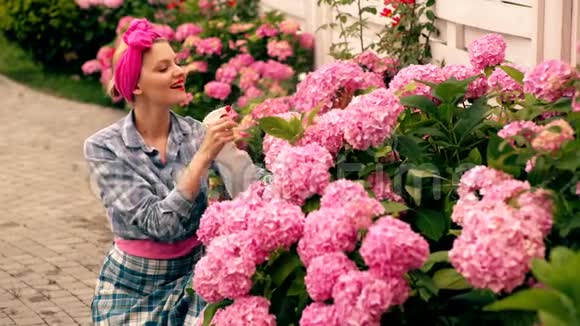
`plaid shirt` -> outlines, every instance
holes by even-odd
[[[171,112],[171,127],[168,139],[165,165],[160,161],[159,151],[146,145],[135,127],[132,110],[125,118],[89,137],[84,143],[84,155],[88,162],[92,177],[95,178],[100,190],[100,196],[105,207],[115,236],[124,239],[149,239],[164,242],[175,242],[192,236],[198,228],[200,218],[207,206],[208,181],[206,176],[201,181],[200,193],[193,201],[187,199],[174,187],[181,173],[198,149],[205,135],[205,129],[200,122],[189,117],[183,117]]]

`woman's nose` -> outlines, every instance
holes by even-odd
[[[173,73],[174,77],[183,77],[185,75],[185,71],[184,68],[178,65],[176,65],[176,68]]]

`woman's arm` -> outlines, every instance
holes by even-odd
[[[134,168],[116,156],[114,152],[100,142],[87,141],[84,148],[85,156],[92,174],[97,182],[100,189],[100,196],[111,220],[113,228],[117,236],[130,236],[135,232],[135,228],[153,240],[165,242],[171,242],[183,238],[191,233],[191,213],[199,205],[206,204],[196,202],[200,190],[202,177],[206,174],[211,163],[225,142],[230,141],[233,136],[231,130],[236,124],[232,121],[221,120],[208,127],[203,143],[178,181],[176,187],[164,198],[159,197],[150,182],[136,172]]]

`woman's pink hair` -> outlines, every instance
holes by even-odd
[[[114,69],[114,86],[118,93],[129,102],[133,102],[134,98],[133,92],[137,86],[142,66],[143,53],[147,50],[151,48],[155,40],[162,38],[160,34],[156,32],[152,24],[147,19],[134,19],[123,36],[123,41],[127,44],[127,48],[116,63]]]

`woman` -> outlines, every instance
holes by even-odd
[[[240,183],[247,183],[257,179],[260,170],[253,165],[247,154],[236,150],[231,142],[236,138],[234,132],[237,124],[221,111],[213,112],[205,125],[193,119],[176,115],[169,108],[186,100],[184,85],[185,77],[183,69],[176,64],[175,54],[167,41],[163,40],[147,20],[134,20],[123,37],[123,42],[115,57],[114,84],[113,93],[123,97],[133,108],[125,118],[86,139],[84,151],[92,174],[100,188],[100,196],[107,211],[115,239],[114,246],[108,254],[101,271],[92,304],[92,318],[96,325],[144,324],[159,325],[182,325],[200,312],[204,304],[200,298],[189,296],[184,290],[190,286],[193,268],[202,251],[195,234],[201,216],[207,205],[207,170],[216,167],[227,176],[226,185],[230,189],[242,190]]]

